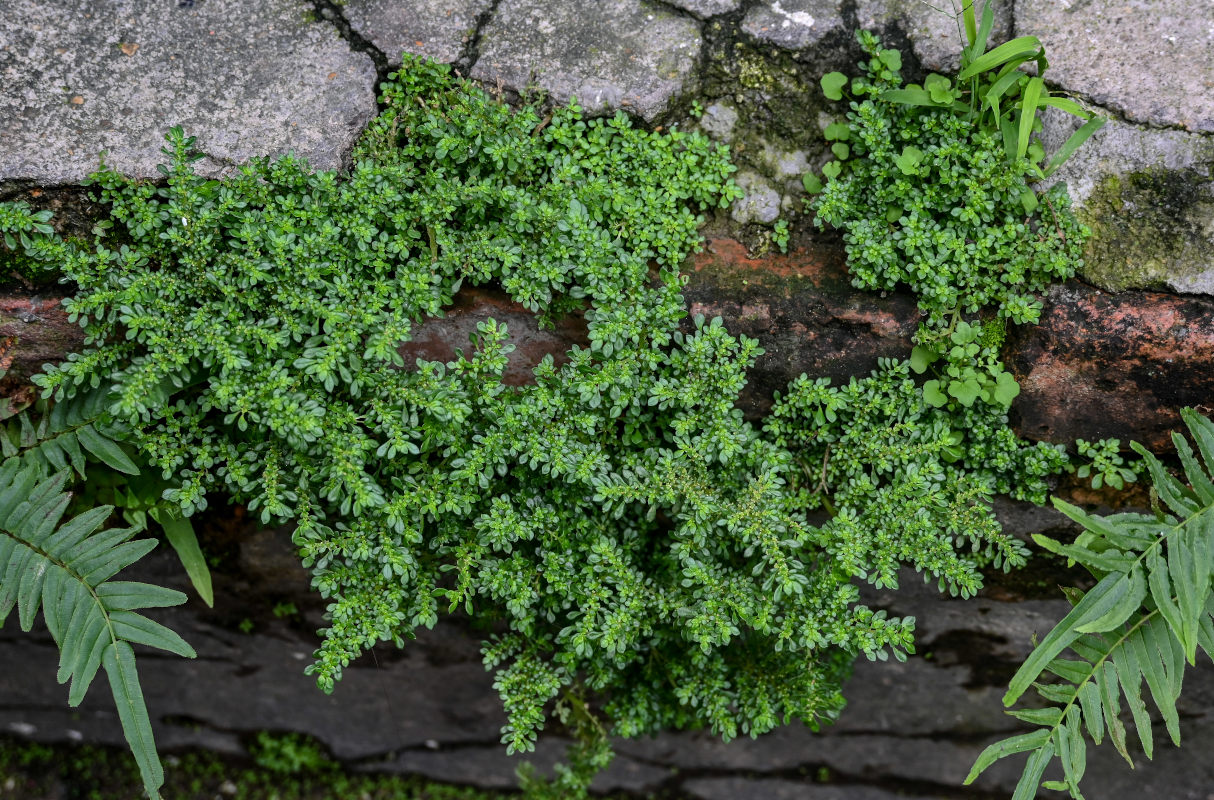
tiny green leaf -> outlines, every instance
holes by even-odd
[[[842,72],[832,72],[823,75],[820,81],[823,92],[826,98],[832,100],[842,100],[842,88],[848,84],[848,78]]]

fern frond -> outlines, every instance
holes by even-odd
[[[139,469],[115,441],[112,433],[103,422],[110,403],[108,389],[93,389],[52,404],[40,400],[32,414],[21,414],[0,427],[0,455],[6,459],[19,457],[25,465],[38,466],[47,474],[70,468],[82,479],[85,475],[86,464],[91,459],[125,474],[138,474]]]
[[[16,605],[22,629],[29,632],[39,608],[60,652],[59,683],[70,682],[69,705],[80,704],[100,667],[106,670],[127,741],[135,756],[148,794],[155,799],[164,777],[155,749],[150,722],[139,684],[131,643],[143,644],[193,658],[194,650],[172,630],[138,613],[140,609],[179,605],[187,599],[181,592],[142,583],[109,580],[155,547],[155,539],[130,540],[135,529],[98,530],[113,511],[111,505],[93,508],[60,525],[71,495],[63,490],[69,474],[66,468],[44,479],[38,464],[24,464],[20,458],[9,458],[0,468],[0,625]]]
[[[1063,544],[1044,536],[1033,537],[1043,547],[1087,568],[1099,581],[1087,593],[1068,592],[1075,606],[1041,641],[1012,678],[1003,703],[1011,707],[1031,686],[1053,707],[1010,711],[1011,716],[1040,726],[1038,730],[995,743],[982,752],[966,780],[967,785],[998,759],[1020,752],[1032,753],[1013,796],[1015,800],[1033,798],[1039,785],[1082,798],[1078,785],[1084,774],[1087,738],[1098,746],[1106,737],[1133,768],[1130,746],[1135,733],[1145,755],[1151,759],[1154,749],[1151,721],[1142,690],[1144,682],[1174,744],[1180,745],[1179,716],[1175,704],[1181,693],[1186,663],[1194,666],[1198,648],[1214,660],[1214,477],[1214,423],[1189,408],[1182,412],[1197,450],[1180,435],[1173,434],[1186,482],[1173,478],[1155,456],[1136,444],[1150,471],[1155,494],[1173,515],[1120,514],[1098,518],[1056,498],[1053,505],[1085,528],[1073,544]],[[1057,757],[1065,779],[1041,783],[1046,766]],[[1131,733],[1121,718],[1122,699],[1134,726]],[[1044,683],[1039,680],[1047,671],[1062,682]],[[1079,658],[1061,658],[1066,650]]]

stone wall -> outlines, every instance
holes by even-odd
[[[827,117],[816,79],[858,60],[853,31],[869,27],[906,52],[907,73],[952,69],[959,48],[955,22],[924,3],[893,0],[221,0],[121,0],[115,2],[0,0],[0,196],[56,209],[65,230],[85,230],[97,211],[80,185],[104,149],[108,163],[134,175],[156,178],[163,130],[181,123],[207,155],[201,169],[215,175],[250,157],[294,151],[319,168],[341,167],[358,132],[376,112],[375,88],[406,51],[445,61],[509,100],[537,89],[599,113],[621,108],[653,126],[697,127],[732,147],[747,197],[708,223],[706,249],[687,264],[689,307],[759,339],[766,350],[743,403],[748,414],[762,414],[773,393],[801,372],[843,378],[870,370],[879,356],[905,356],[918,317],[911,297],[858,294],[849,286],[838,240],[801,215],[800,174],[828,159],[819,131]],[[1013,413],[1023,435],[1055,441],[1112,436],[1163,446],[1183,404],[1212,411],[1214,354],[1214,7],[1175,0],[1004,0],[995,4],[996,37],[1038,34],[1051,58],[1051,83],[1110,115],[1110,121],[1060,173],[1095,233],[1082,277],[1050,291],[1041,325],[1015,332],[1004,353],[1024,388]],[[192,604],[164,615],[200,652],[196,662],[143,655],[140,668],[163,748],[196,745],[236,752],[252,730],[307,731],[358,768],[416,772],[457,782],[509,787],[514,766],[497,742],[501,711],[467,625],[449,621],[399,652],[383,649],[351,668],[333,696],[322,696],[302,672],[315,646],[320,609],[284,533],[258,530],[231,516],[209,518],[210,547],[223,553],[214,611]],[[908,575],[904,589],[873,601],[919,620],[920,655],[906,664],[858,664],[841,723],[817,736],[799,728],[723,745],[700,733],[625,743],[601,787],[671,791],[706,800],[751,797],[872,800],[897,797],[1007,797],[1015,781],[1014,766],[992,770],[970,791],[959,784],[980,747],[1016,728],[1001,711],[1001,689],[1032,641],[1064,613],[1050,569],[1039,564],[1014,581],[995,582],[974,602],[943,599]],[[0,638],[0,728],[37,739],[122,742],[106,693],[94,688],[81,710],[68,710],[48,638],[20,634],[11,620]],[[1212,798],[1214,767],[1205,756],[1213,729],[1214,671],[1207,665],[1187,681],[1181,716],[1186,749],[1160,748],[1155,761],[1130,773],[1107,746],[1093,754],[1085,784],[1091,797]],[[409,348],[418,355],[443,358],[485,316],[508,320],[517,345],[510,375],[521,382],[543,353],[562,353],[583,334],[575,319],[554,332],[540,331],[524,310],[488,290],[466,290],[448,318],[422,326]],[[10,282],[0,288],[0,336],[19,336],[10,386],[81,342],[51,289]],[[1062,525],[1051,512],[1006,505],[1004,520],[1022,536]],[[770,226],[781,214],[793,224],[793,252],[773,255]],[[179,583],[179,567],[164,557],[142,566],[150,580]],[[1070,133],[1064,120],[1048,116],[1046,139],[1057,144]],[[290,600],[301,612],[280,620],[269,609]],[[561,747],[554,740],[536,758],[551,762]]]

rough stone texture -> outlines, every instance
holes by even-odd
[[[1169,446],[1168,430],[1183,428],[1177,413],[1182,406],[1195,406],[1209,415],[1214,389],[1214,299],[1143,292],[1111,294],[1074,282],[1050,290],[1040,325],[1017,329],[1009,346],[1010,363],[1023,390],[1014,407],[1023,435],[1057,442],[1108,437],[1138,440],[1153,449]]]
[[[470,75],[490,85],[499,84],[517,92],[534,85],[549,92],[559,103],[575,97],[589,113],[622,108],[651,121],[663,113],[689,80],[700,51],[701,40],[698,22],[642,0],[597,0],[591,4],[575,0],[507,0],[501,3],[483,31],[479,57]]]
[[[859,27],[880,32],[895,28],[909,38],[914,55],[924,69],[950,74],[956,72],[965,35],[960,15],[960,0],[942,0],[938,2],[906,2],[902,0],[859,0],[857,4],[857,19]],[[999,0],[993,5],[994,23],[989,41],[993,45],[1009,40],[1012,29],[1011,0]],[[981,20],[986,0],[976,0],[975,7],[977,19]],[[945,13],[950,6],[956,13]]]
[[[61,361],[69,353],[80,350],[84,340],[83,332],[79,325],[69,321],[57,295],[0,295],[0,339],[15,337],[17,342],[8,352],[14,357],[5,382],[19,381],[41,371],[44,363]]]
[[[449,622],[398,649],[382,648],[349,666],[332,697],[321,694],[303,671],[317,642],[310,630],[320,624],[314,597],[266,592],[264,570],[293,555],[285,533],[279,532],[216,574],[216,609],[210,611],[196,602],[153,614],[180,632],[200,653],[193,661],[141,652],[138,666],[160,749],[198,746],[239,754],[252,731],[291,730],[315,736],[337,757],[364,769],[417,773],[436,779],[490,787],[511,787],[519,760],[506,757],[497,730],[504,721],[491,676],[480,663],[478,635]],[[898,592],[864,591],[868,602],[918,619],[919,654],[906,663],[860,662],[845,691],[850,703],[839,722],[817,735],[796,724],[754,741],[745,737],[726,744],[704,731],[617,742],[619,757],[595,787],[648,792],[658,788],[708,800],[763,797],[815,800],[890,800],[894,797],[957,798],[961,780],[982,746],[1018,730],[998,701],[1008,676],[1031,648],[1032,636],[1048,629],[1068,608],[1053,585],[1042,587],[1049,600],[996,601],[989,591],[967,602],[942,597],[908,572]],[[64,688],[53,680],[58,655],[45,633],[21,634],[12,618],[0,633],[0,663],[22,666],[0,672],[0,730],[43,741],[84,741],[122,746],[122,734],[102,679],[79,709],[67,708]],[[1160,740],[1155,759],[1132,773],[1108,745],[1090,750],[1085,790],[1090,797],[1122,797],[1131,784],[1136,794],[1179,800],[1208,800],[1214,765],[1195,754],[1214,732],[1214,672],[1205,661],[1187,673],[1180,708],[1185,749],[1176,750]],[[186,589],[172,553],[150,555],[130,576]],[[1009,758],[980,778],[977,796],[1009,796],[1021,762]],[[546,737],[533,760],[543,769],[560,756],[565,741]],[[293,598],[305,611],[289,623],[268,613],[273,601]],[[256,618],[253,634],[233,632],[242,615]]]
[[[377,0],[347,0],[341,9],[352,28],[386,55],[390,64],[399,65],[402,50],[448,64],[458,60],[475,30],[478,17],[491,8],[493,0]]]
[[[803,372],[844,381],[851,375],[864,375],[876,367],[877,357],[906,357],[919,317],[912,299],[901,294],[884,298],[852,289],[838,249],[821,247],[757,259],[748,258],[744,247],[732,239],[713,239],[688,264],[689,282],[683,293],[691,315],[723,316],[731,332],[758,338],[765,351],[748,375],[748,387],[741,406],[753,417],[767,411],[774,391],[785,389],[789,381]]]
[[[872,788],[849,786],[815,785],[807,781],[799,782],[787,780],[769,780],[731,777],[727,778],[708,778],[694,779],[686,783],[683,788],[694,797],[704,800],[737,800],[741,798],[762,798],[766,800],[895,800],[906,796]]]
[[[429,320],[414,330],[411,341],[401,347],[400,351],[409,365],[417,358],[448,362],[456,359],[456,349],[471,353],[470,336],[477,332],[477,324],[491,318],[506,325],[515,349],[509,354],[503,382],[509,385],[519,385],[533,381],[533,368],[547,355],[552,355],[557,365],[568,362],[567,352],[573,344],[588,345],[588,330],[583,318],[573,315],[562,318],[552,330],[541,329],[535,315],[500,291],[481,288],[461,290],[444,318]]]
[[[755,222],[762,223],[773,223],[780,214],[781,196],[761,175],[748,170],[737,173],[736,182],[745,195],[733,203],[730,210],[732,219],[737,223],[744,224]]]
[[[1038,35],[1052,64],[1046,78],[1134,121],[1156,125],[1181,127],[1191,131],[1214,133],[1214,7],[1210,2],[1193,3],[1187,0],[1017,0],[1015,10],[1017,35]]]
[[[1066,183],[1082,219],[1092,227],[1094,235],[1085,256],[1084,277],[1104,288],[1116,291],[1132,288],[1168,288],[1179,292],[1214,294],[1214,137],[1173,130],[1152,129],[1111,119],[1071,156],[1055,175]],[[1044,117],[1043,139],[1047,153],[1054,153],[1080,124],[1076,118],[1051,109]]]
[[[724,103],[712,103],[705,109],[703,115],[699,121],[699,125],[704,132],[714,139],[727,143],[732,140],[734,127],[738,120],[738,113],[731,105]]]
[[[761,41],[791,50],[804,50],[817,44],[830,35],[844,32],[843,0],[764,0],[751,8],[747,13],[742,24],[743,31]]]
[[[375,112],[373,65],[367,56],[350,51],[331,25],[304,21],[311,5],[293,0],[211,0],[195,4],[143,0],[97,3],[86,0],[46,3],[35,0],[0,0],[0,142],[0,180],[22,180],[46,185],[76,183],[96,168],[101,150],[111,166],[137,177],[157,176],[164,133],[175,124],[198,137],[197,147],[212,157],[198,166],[210,174],[231,163],[293,150],[319,168],[337,168],[358,133]]]
[[[683,9],[702,19],[707,19],[714,16],[734,11],[740,8],[742,4],[741,0],[666,0],[669,5]]]

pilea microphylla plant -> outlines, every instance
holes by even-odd
[[[255,161],[224,180],[197,176],[192,138],[170,131],[162,182],[133,180],[103,168],[91,183],[111,214],[89,247],[45,234],[46,220],[12,207],[0,221],[41,234],[22,241],[27,256],[57,266],[77,290],[64,306],[86,331],[86,348],[35,378],[54,410],[87,396],[97,403],[98,457],[158,475],[167,509],[188,518],[221,492],[271,524],[293,523],[295,543],[329,609],[311,673],[327,692],[354,658],[378,642],[403,640],[454,611],[496,622],[482,649],[508,716],[502,739],[510,752],[528,751],[554,716],[577,740],[551,784],[527,774],[523,785],[536,796],[578,797],[611,755],[608,738],[706,726],[723,738],[761,734],[795,719],[813,726],[835,718],[844,704],[839,688],[855,656],[904,658],[913,648],[913,618],[894,619],[859,602],[859,582],[894,588],[903,564],[963,597],[980,588],[983,568],[1020,566],[1027,550],[998,527],[989,504],[995,493],[1041,502],[1069,459],[1060,447],[1021,441],[1006,423],[1015,388],[996,358],[1004,323],[1036,320],[1031,291],[1073,273],[1084,235],[1057,189],[1044,204],[1049,219],[1005,228],[1008,203],[1031,215],[1023,184],[1035,150],[1006,154],[979,128],[980,157],[953,118],[979,107],[963,93],[937,105],[882,99],[899,81],[892,53],[861,35],[873,58],[848,130],[830,132],[842,157],[818,202],[819,219],[845,228],[856,281],[873,288],[908,283],[930,316],[915,354],[841,386],[802,375],[757,426],[735,407],[759,343],[730,334],[719,320],[687,319],[678,268],[698,243],[699,214],[738,198],[727,151],[696,134],[639,131],[624,115],[587,121],[575,104],[544,115],[532,104],[513,111],[442,67],[406,55],[346,172],[314,172],[296,158]],[[527,385],[505,384],[510,332],[488,320],[451,362],[403,359],[399,349],[419,323],[441,314],[462,286],[497,286],[547,324],[568,313],[585,317],[589,343],[537,364]],[[132,622],[107,640],[68,621],[58,640],[70,675],[106,668],[150,796],[163,782],[138,684],[128,640],[190,654],[170,630]],[[102,616],[183,598],[123,585],[133,599],[107,603],[88,574],[72,573],[73,552],[46,547],[47,525],[3,527],[10,550],[34,553],[64,571],[53,586],[5,572],[3,612],[18,593],[23,621],[61,611],[62,586],[80,583]],[[59,518],[50,502],[72,476],[50,456],[28,475],[9,469],[0,478],[48,484],[45,508],[24,509],[18,520]],[[899,223],[898,257],[877,259],[858,219],[875,215],[876,227]],[[919,232],[966,256],[962,266],[932,278]],[[962,196],[938,188],[916,201],[908,182],[945,169]],[[880,149],[879,134],[916,142],[921,156]],[[110,567],[137,554],[119,531],[99,544],[126,548]],[[987,324],[961,319],[991,305],[999,314]],[[904,180],[869,163],[894,158]]]

